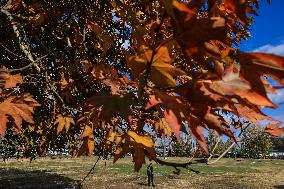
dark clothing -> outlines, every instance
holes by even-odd
[[[154,186],[153,179],[153,166],[151,165],[150,164],[147,168],[148,183],[148,185],[149,187],[151,183],[153,187]]]

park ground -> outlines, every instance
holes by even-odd
[[[284,160],[245,160],[237,161],[233,159],[223,159],[214,165],[209,165],[201,164],[192,166],[193,169],[200,171],[200,173],[196,174],[185,169],[182,170],[180,175],[173,174],[174,169],[170,167],[158,165],[154,163],[156,189],[187,188],[191,189],[210,188],[234,188],[238,189],[257,188],[265,189],[268,188],[284,188]],[[77,185],[84,177],[92,167],[96,160],[96,157],[66,158],[51,159],[46,157],[37,159],[31,163],[27,160],[20,161],[14,160],[10,160],[6,163],[0,162],[0,189],[6,189],[70,189]],[[109,188],[122,189],[140,189],[147,188],[146,165],[144,165],[139,173],[134,172],[133,164],[130,158],[126,157],[113,164],[111,160],[99,160],[92,174],[86,179],[82,185],[83,189],[105,189]],[[185,162],[187,158],[168,158],[169,161]]]

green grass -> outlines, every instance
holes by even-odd
[[[236,161],[232,159],[224,159],[213,165],[198,164],[191,167],[201,173],[197,174],[183,168],[180,175],[173,174],[174,168],[155,164],[154,167],[156,188],[279,188],[284,187],[284,160],[248,160]],[[96,157],[84,157],[80,158],[66,158],[60,159],[40,158],[30,163],[26,160],[22,162],[14,160],[10,160],[6,163],[0,163],[0,188],[6,189],[27,188],[44,188],[56,189],[74,186],[84,177],[96,161]],[[100,160],[92,174],[86,180],[83,184],[83,188],[89,189],[94,188],[146,188],[146,164],[142,167],[139,173],[135,173],[133,164],[130,158],[128,157],[117,161],[114,165],[111,160]],[[166,161],[187,162],[187,158],[170,158]]]

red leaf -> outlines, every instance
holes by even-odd
[[[210,84],[208,84],[209,88],[221,95],[226,96],[231,96],[229,97],[237,96],[240,98],[245,99],[252,103],[253,104],[260,106],[272,107],[276,107],[275,106],[267,96],[266,91],[261,81],[261,88],[254,87],[254,83],[251,83],[246,80],[241,78],[240,74],[236,71],[234,70],[234,66],[229,66],[226,70],[224,75],[221,80],[214,81]]]
[[[280,128],[280,127],[282,124],[282,122],[278,122],[278,123],[271,125],[267,125],[265,129],[266,132],[270,134],[275,136],[279,136],[284,135],[284,127]]]
[[[165,110],[164,114],[165,120],[169,125],[172,129],[177,139],[180,140],[180,136],[179,132],[181,127],[180,121],[178,120],[176,116],[172,110]]]
[[[202,127],[198,126],[200,124],[197,119],[194,118],[190,119],[190,123],[189,121],[192,136],[195,137],[198,143],[203,150],[208,154],[209,154],[208,147],[208,143],[202,131]]]
[[[260,86],[262,83],[259,77],[263,75],[263,74],[268,76],[272,78],[283,85],[284,85],[283,79],[284,77],[284,57],[279,56],[271,54],[259,53],[240,53],[238,56],[241,66],[241,73],[247,80],[256,85]],[[251,70],[255,70],[252,73]]]

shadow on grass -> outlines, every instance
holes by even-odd
[[[284,189],[284,185],[278,185],[274,186],[275,188],[280,189]]]
[[[23,170],[10,168],[8,169],[0,169],[0,188],[3,189],[40,189],[58,189],[71,188],[71,187],[76,185],[77,181],[61,175],[48,172],[44,170]]]
[[[149,186],[147,184],[142,182],[138,182],[138,185],[143,186]]]

